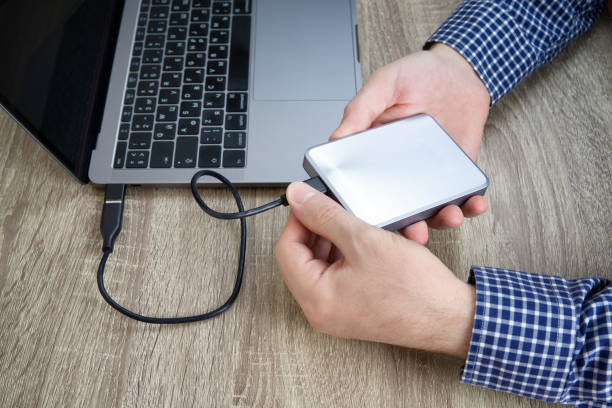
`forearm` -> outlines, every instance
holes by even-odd
[[[587,30],[598,18],[604,8],[605,0],[557,0],[487,1],[465,0],[428,40],[424,48],[428,48],[435,42],[441,42],[455,49],[470,62],[486,86],[491,96],[491,106],[495,103],[528,75],[540,66],[547,63],[566,47],[569,42]]]

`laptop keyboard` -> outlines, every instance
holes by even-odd
[[[121,121],[113,164],[113,168],[244,168],[246,159],[248,80],[251,21],[251,0],[222,1],[200,0],[142,0],[123,103]]]

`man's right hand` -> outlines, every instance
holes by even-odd
[[[420,113],[426,113],[435,118],[439,123],[468,155],[475,161],[481,141],[485,122],[489,112],[490,96],[485,86],[471,66],[459,53],[444,44],[436,43],[427,51],[417,52],[383,67],[376,71],[346,108],[342,122],[329,139],[335,139],[349,135],[389,122]],[[411,225],[402,231],[406,237],[424,245],[428,238],[428,225],[434,228],[444,228],[460,226],[465,217],[474,217],[487,211],[487,203],[483,196],[476,196],[469,199],[461,208],[451,205],[444,208],[435,216],[428,220]]]

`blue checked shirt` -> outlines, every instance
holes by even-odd
[[[492,105],[537,68],[549,62],[575,38],[587,30],[598,18],[604,7],[604,0],[523,0],[487,1],[467,0],[461,4],[445,22],[428,40],[426,47],[433,42],[441,42],[453,47],[469,61],[486,86],[490,94]]]
[[[558,277],[484,267],[473,267],[470,280],[476,287],[476,313],[468,356],[461,378],[463,382],[551,402],[557,402],[586,407],[612,406],[612,282],[598,278],[569,280]],[[463,2],[429,39],[425,47],[434,42],[445,43],[458,51],[469,61],[488,89],[492,105],[537,68],[553,59],[570,41],[584,32],[594,23],[603,10],[604,1],[586,0],[546,0],[484,1],[468,0]]]

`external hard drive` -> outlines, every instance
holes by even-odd
[[[484,194],[489,182],[484,174],[432,117],[420,114],[311,148],[306,152],[303,165],[309,176],[319,176],[330,191],[330,195],[348,211],[370,224],[389,230],[396,230],[432,216],[447,204],[461,205],[471,196]]]

